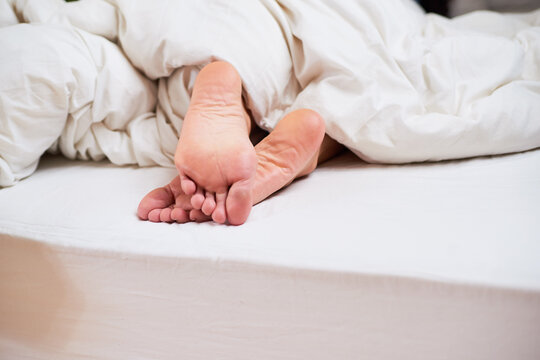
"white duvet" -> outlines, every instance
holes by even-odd
[[[173,166],[173,156],[195,76],[201,67],[217,58],[232,62],[243,78],[246,101],[257,124],[270,131],[285,114],[297,108],[313,108],[325,118],[328,134],[367,161],[397,163],[449,159],[520,151],[540,147],[540,11],[516,16],[481,11],[451,20],[423,12],[411,0],[314,0],[208,0],[204,1],[84,0],[70,4],[59,0],[0,0],[0,186],[9,186],[34,172],[40,156],[47,150],[82,159],[110,159],[112,163]]]

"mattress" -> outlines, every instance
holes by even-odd
[[[0,359],[426,359],[540,359],[540,150],[510,155],[446,162],[396,166],[370,165],[349,154],[342,155],[253,208],[247,223],[238,227],[205,224],[156,224],[136,219],[137,203],[146,192],[171,180],[174,169],[118,167],[105,162],[77,162],[58,157],[45,157],[34,175],[15,186],[0,190]]]

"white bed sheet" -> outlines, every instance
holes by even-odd
[[[12,188],[0,189],[0,359],[212,359],[418,359],[536,359],[540,358],[540,175],[540,150],[518,154],[439,163],[398,166],[369,165],[350,155],[339,157],[254,208],[246,225],[236,227],[201,224],[156,224],[139,221],[134,214],[139,200],[149,190],[170,180],[174,173],[171,169],[118,167],[105,163],[74,162],[55,157],[44,158],[37,173]]]

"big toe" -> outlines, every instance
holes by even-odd
[[[226,206],[228,222],[232,225],[242,225],[247,219],[252,207],[252,196],[253,180],[246,180],[244,181],[240,181],[235,183],[230,187],[226,201]]]

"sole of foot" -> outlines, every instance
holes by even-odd
[[[258,162],[252,199],[255,204],[265,199],[273,193],[288,185],[295,179],[309,174],[316,168],[320,147],[325,134],[325,123],[318,113],[304,108],[293,112],[284,117],[270,134],[255,146]]]
[[[324,137],[325,129],[324,121],[317,113],[310,110],[298,110],[284,117],[272,132],[255,146],[257,165],[254,183],[248,198],[251,204],[255,205],[289,184],[295,179],[309,174],[316,168],[321,144]],[[186,195],[182,187],[180,179],[177,175],[169,185],[154,190],[144,197],[139,206],[138,215],[143,220],[184,223],[190,221],[202,222],[211,220],[215,221],[208,210],[204,211],[204,204],[209,197],[204,194],[203,209],[195,209],[192,205],[192,195]]]
[[[191,203],[194,208],[206,215],[211,215],[214,222],[239,225],[245,222],[251,209],[252,203],[251,195],[256,172],[257,160],[254,148],[249,138],[250,120],[242,102],[242,80],[232,65],[218,61],[205,66],[197,76],[189,108],[185,118],[175,156],[175,161],[179,174],[182,189],[186,195],[193,195]]]

